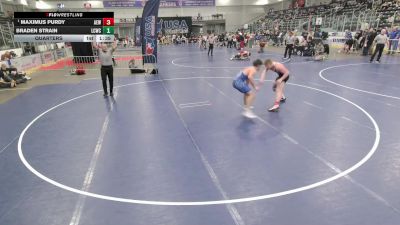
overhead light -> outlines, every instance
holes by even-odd
[[[51,9],[51,6],[47,3],[41,0],[37,1],[36,2],[36,8],[39,9]]]
[[[269,4],[269,0],[256,0],[258,1],[254,4],[257,5],[264,5]]]
[[[27,0],[20,0],[20,4],[27,6],[28,5]]]
[[[232,0],[218,0],[218,5],[228,5],[231,1]]]

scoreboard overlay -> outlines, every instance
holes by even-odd
[[[17,42],[96,42],[114,42],[114,12],[14,12],[14,40]]]

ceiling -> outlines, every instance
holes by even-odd
[[[260,5],[273,4],[278,2],[282,2],[284,0],[215,0],[217,6],[232,6],[251,5]],[[41,0],[39,1],[48,2],[52,2],[63,3],[72,1],[91,2],[100,2],[102,1],[78,0],[70,0],[66,1],[58,0]],[[2,1],[16,2],[18,1],[10,0],[4,0]],[[37,0],[26,0],[28,3]],[[118,1],[127,1],[125,0],[115,0]],[[22,1],[20,0],[17,2]]]

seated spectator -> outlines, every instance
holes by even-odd
[[[6,64],[2,64],[1,67],[1,72],[5,75],[6,75],[11,79],[15,81],[16,81],[17,84],[24,83],[28,82],[26,81],[32,79],[30,77],[26,75],[26,73],[22,71],[18,71],[17,68],[13,67],[14,66],[7,67],[7,65]]]
[[[4,81],[1,77],[0,80],[0,88],[12,88],[16,87],[16,83],[15,81],[9,82]]]
[[[314,60],[317,61],[321,61],[325,59],[326,58],[324,44],[321,42],[320,42],[316,45],[315,49],[315,53]]]
[[[16,81],[15,81],[9,77],[7,76],[9,75],[4,74],[3,71],[0,70],[0,88],[15,88],[17,86]]]
[[[2,55],[1,56],[1,61],[6,61],[11,59],[11,55],[9,51],[7,51]]]
[[[135,59],[131,59],[133,60],[130,60],[128,66],[132,74],[139,73],[144,73],[147,72],[143,69],[138,68],[138,67],[135,62]]]

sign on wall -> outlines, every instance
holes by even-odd
[[[317,17],[316,20],[316,25],[322,25],[322,19],[324,18],[320,17]]]
[[[190,34],[192,31],[192,17],[159,17],[157,23],[157,33],[161,33],[165,35],[180,34]],[[135,29],[135,40],[136,46],[140,46],[141,44],[140,34],[141,30],[140,28],[141,22],[141,18],[137,18],[136,20]]]
[[[215,6],[215,0],[161,0],[160,3],[160,7],[163,8],[168,8],[187,7],[210,7]],[[103,2],[104,8],[140,8],[144,7],[147,1],[148,0],[121,0],[117,1],[107,0]]]
[[[158,21],[158,25],[157,29],[158,33],[169,34],[190,34],[192,30],[192,17],[160,17]]]

